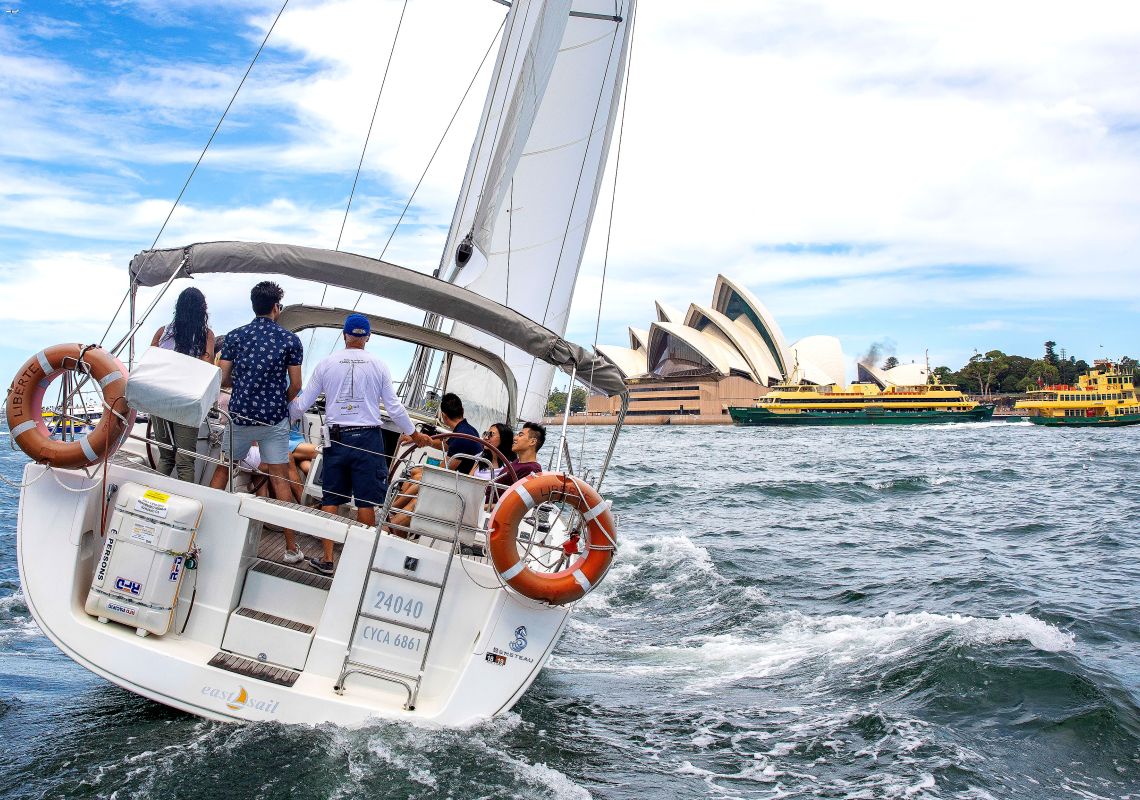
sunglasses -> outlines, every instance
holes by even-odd
[[[493,432],[489,430],[488,431],[484,431],[482,434],[482,438],[489,438],[491,437]]]

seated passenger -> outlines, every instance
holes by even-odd
[[[514,433],[510,427],[503,423],[494,423],[483,434],[482,439],[486,443],[483,452],[483,457],[490,465],[479,463],[471,474],[475,477],[488,480],[498,477],[504,468],[498,453],[502,454],[509,461],[514,461],[514,452],[512,448]]]
[[[290,484],[294,497],[294,502],[301,503],[307,476],[317,452],[316,445],[306,442],[299,423],[293,425],[290,430],[290,441],[289,445],[290,457],[288,465]]]
[[[516,480],[521,480],[531,474],[542,472],[542,468],[537,459],[537,451],[545,444],[546,428],[541,423],[525,422],[513,439],[512,448],[516,458],[511,464],[514,471],[514,479],[512,479],[510,472],[504,469],[495,479],[493,485],[488,487],[487,497],[489,502],[495,495],[511,485]],[[498,490],[493,495],[493,490]]]
[[[474,460],[462,456],[479,456],[483,450],[483,446],[478,440],[450,437],[445,441],[440,437],[434,437],[434,445],[443,448],[448,456],[447,468],[469,473],[474,465]],[[479,433],[465,418],[461,399],[455,393],[445,393],[441,399],[438,417],[441,423],[453,432],[479,438]],[[406,435],[401,437],[400,443],[405,444],[412,440]]]
[[[433,439],[435,446],[442,446],[447,455],[446,467],[469,475],[477,463],[474,458],[482,454],[483,446],[481,441],[456,437],[450,437],[445,440],[437,437]],[[478,438],[478,431],[466,421],[461,399],[455,393],[447,393],[441,398],[439,416],[440,421],[454,433],[464,434]],[[415,467],[410,470],[407,479],[401,486],[397,497],[391,508],[412,510],[419,488],[419,481],[422,476],[422,468]],[[401,444],[409,442],[411,437],[402,436],[400,440]]]

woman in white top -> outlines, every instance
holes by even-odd
[[[152,339],[151,345],[213,363],[215,336],[209,327],[206,299],[201,291],[194,287],[187,287],[178,297],[172,322],[156,331]],[[165,474],[173,473],[181,480],[194,482],[195,454],[197,448],[198,428],[178,424],[152,416],[153,432],[157,440],[169,446],[159,448],[158,469]],[[178,447],[177,453],[170,447]]]
[[[492,467],[488,468],[484,463],[477,462],[475,469],[472,473],[474,477],[491,480],[497,477],[502,471],[504,465],[495,452],[489,448],[494,447],[505,456],[508,462],[514,460],[514,454],[512,448],[514,433],[508,425],[501,423],[493,423],[482,435],[483,440],[489,447],[485,447],[481,457],[491,462]]]

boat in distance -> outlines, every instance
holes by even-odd
[[[1028,412],[1028,420],[1033,424],[1056,427],[1116,427],[1140,423],[1140,397],[1135,386],[1132,370],[1105,360],[1097,360],[1090,372],[1079,377],[1075,385],[1051,385],[1029,392],[1026,399],[1016,403],[1015,409]]]
[[[925,385],[891,386],[884,389],[869,383],[854,383],[845,388],[836,385],[780,384],[750,407],[731,407],[727,410],[734,423],[741,425],[813,425],[826,426],[849,425],[917,424],[988,421],[993,417],[994,405],[969,400],[956,386],[942,384],[936,381]]]

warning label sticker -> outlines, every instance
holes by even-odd
[[[156,546],[156,542],[158,537],[158,526],[141,521],[132,520],[132,529],[128,536],[130,540],[152,547]]]
[[[135,505],[135,511],[149,516],[161,518],[166,518],[169,510],[167,505],[170,498],[169,494],[163,493],[149,488],[142,497],[136,500]]]

